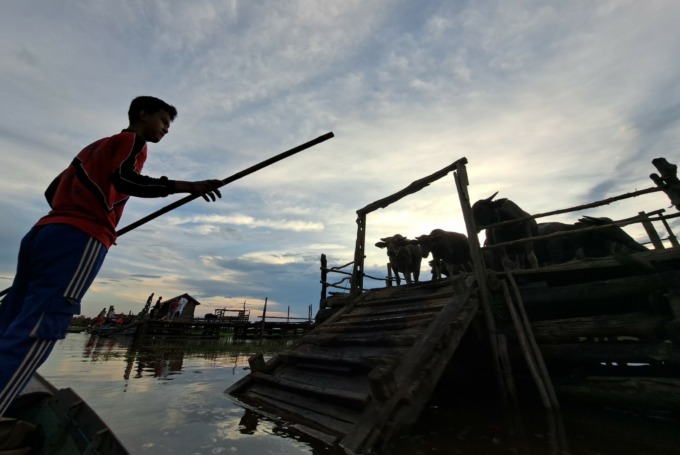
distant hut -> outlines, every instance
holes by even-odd
[[[185,293],[183,294],[164,301],[162,307],[158,316],[159,318],[174,321],[189,321],[193,320],[196,306],[201,304],[189,294]]]

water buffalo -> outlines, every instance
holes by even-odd
[[[413,281],[417,283],[419,278],[422,256],[420,246],[416,244],[412,244],[410,240],[399,234],[396,234],[390,237],[381,238],[381,241],[374,245],[380,248],[386,248],[390,265],[394,272],[397,285],[400,285],[400,278],[399,273],[402,273],[407,284],[411,284]]]
[[[431,252],[433,259],[432,263],[433,273],[433,279],[442,279],[442,264],[445,268],[447,277],[459,272],[469,269],[471,260],[469,239],[464,235],[456,232],[445,231],[440,229],[434,229],[429,234],[425,234],[417,237],[413,242],[419,244],[423,258],[426,258]]]
[[[577,223],[570,224],[558,222],[538,223],[538,232],[540,236],[552,234],[558,232],[573,232],[568,235],[545,239],[537,239],[535,247],[540,264],[559,264],[575,259],[605,257],[620,253],[630,253],[647,251],[647,248],[637,242],[618,226],[612,225],[605,229],[589,231],[582,231],[583,229],[594,226],[604,226],[612,223],[611,219],[604,217],[582,217]]]
[[[486,229],[487,245],[493,245],[536,236],[538,232],[537,222],[533,219],[524,220],[498,227],[486,228],[486,226],[505,221],[518,220],[531,216],[515,203],[505,198],[493,200],[498,191],[488,198],[475,202],[472,207],[473,217],[478,230]],[[521,245],[504,248],[500,248],[501,261],[504,266],[511,267],[515,265],[510,259],[510,255],[517,257],[517,265],[522,266],[527,262],[534,268],[538,268],[538,261],[533,249],[533,242],[526,242]]]
[[[559,264],[575,259],[579,259],[584,257],[583,242],[583,234],[578,232],[579,228],[578,225],[559,222],[538,223],[538,236],[570,231],[574,233],[568,235],[546,239],[539,239],[535,241],[534,248],[540,265]]]
[[[583,216],[575,225],[581,228],[584,227],[612,225],[605,229],[584,232],[583,244],[584,254],[585,257],[604,257],[619,253],[631,253],[648,251],[647,248],[637,242],[620,227],[613,224],[613,220],[606,217],[595,217]]]
[[[433,281],[450,276],[447,265],[444,261],[440,260],[436,261],[431,259],[428,263],[429,267],[430,265],[432,279]]]

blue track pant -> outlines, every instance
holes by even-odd
[[[95,278],[104,260],[107,250],[102,244],[76,228],[61,224],[52,224],[33,228],[22,240],[19,254],[17,270],[12,287],[0,305],[0,417],[15,398],[21,392],[39,366],[46,360],[57,340],[65,337],[73,315],[80,314],[81,299]]]

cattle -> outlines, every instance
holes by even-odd
[[[428,263],[429,264],[432,278],[432,281],[438,280],[438,279],[450,276],[445,262],[441,260],[436,261],[431,259]]]
[[[583,246],[584,250],[584,256],[589,257],[603,257],[621,253],[631,253],[648,251],[647,248],[637,242],[620,227],[613,224],[613,220],[606,217],[593,217],[585,216],[576,223],[579,228],[587,227],[611,225],[605,229],[601,229],[584,232]]]
[[[463,234],[438,229],[434,229],[430,233],[419,236],[412,242],[419,244],[423,259],[432,253],[433,260],[431,264],[433,269],[433,279],[442,279],[442,264],[446,271],[445,275],[451,276],[458,272],[464,271],[470,267],[471,258],[470,253],[470,244],[468,238]]]
[[[488,198],[475,202],[472,207],[473,219],[479,231],[492,224],[513,220],[519,220],[531,216],[515,203],[505,198],[493,200],[498,191]],[[536,236],[538,232],[537,222],[533,219],[527,219],[495,228],[486,228],[487,245],[493,245]],[[504,248],[500,248],[500,254],[503,266],[512,268],[515,264],[510,260],[510,255],[517,257],[517,265],[524,267],[527,261],[533,268],[538,268],[538,261],[533,249],[533,242],[529,241],[521,245]]]
[[[401,284],[399,273],[403,274],[406,283],[418,282],[422,258],[421,250],[419,245],[410,243],[411,241],[398,233],[390,237],[380,238],[381,241],[376,243],[375,246],[386,249],[391,267],[395,274],[397,286]]]
[[[576,223],[571,224],[556,222],[538,223],[539,235],[548,235],[553,233],[571,231],[573,234],[546,239],[540,239],[536,241],[536,251],[541,264],[559,264],[575,259],[607,257],[613,255],[623,253],[628,254],[638,252],[647,251],[647,248],[637,242],[622,229],[612,223],[611,218],[601,217],[591,217],[585,216]],[[581,230],[595,226],[603,226],[612,224],[606,228],[588,231]]]
[[[574,224],[570,224],[559,222],[546,222],[537,224],[539,236],[547,235],[559,232],[574,231],[573,234],[546,239],[536,239],[534,247],[540,265],[559,264],[574,259],[584,258],[582,234],[577,232],[579,227]]]

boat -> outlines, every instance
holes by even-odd
[[[128,451],[108,426],[87,403],[70,388],[58,389],[36,372],[28,385],[7,410],[0,423],[0,454],[9,453],[18,455],[39,453],[43,455],[76,455],[80,454],[121,455],[129,455]]]

